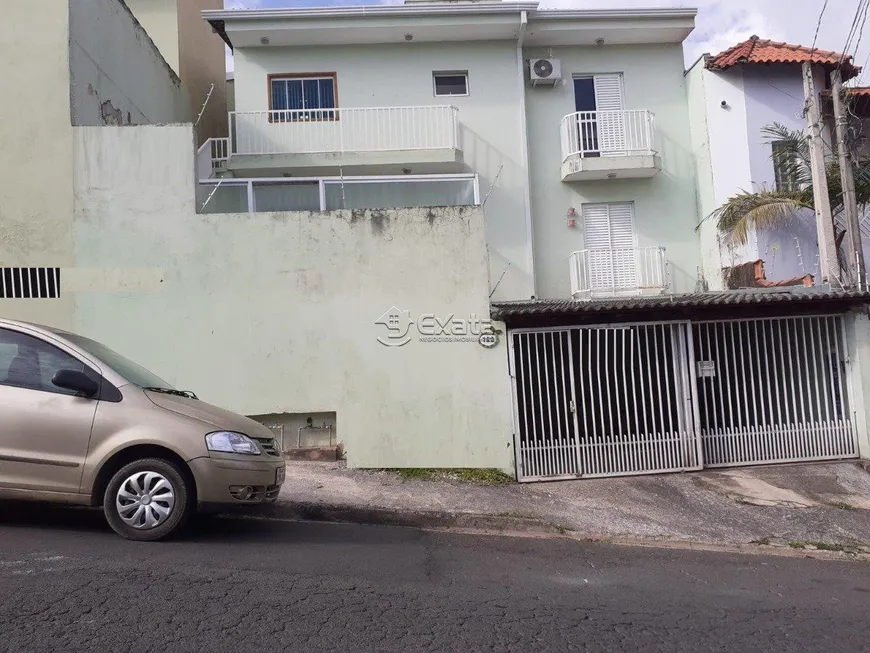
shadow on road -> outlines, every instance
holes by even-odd
[[[415,529],[385,526],[365,527],[350,524],[303,522],[264,519],[253,513],[231,513],[218,516],[196,515],[182,532],[170,540],[179,543],[274,543],[280,541],[319,543],[381,542],[400,543],[418,540],[421,532]],[[0,528],[49,530],[73,533],[88,533],[99,536],[117,537],[108,526],[100,508],[11,501],[2,501],[0,505]]]

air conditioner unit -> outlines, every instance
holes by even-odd
[[[561,70],[561,62],[557,59],[532,59],[530,62],[530,80],[534,86],[543,85],[554,85],[562,79]]]

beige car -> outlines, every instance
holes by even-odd
[[[229,504],[253,506],[274,501],[284,480],[285,464],[269,429],[252,420],[202,402],[191,392],[178,390],[145,369],[93,340],[47,327],[0,319],[0,499],[25,499],[102,506],[107,521],[118,534],[133,540],[158,540],[178,530],[196,509],[206,510]]]

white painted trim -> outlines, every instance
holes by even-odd
[[[376,17],[380,16],[421,17],[451,15],[492,15],[522,13],[530,14],[531,21],[584,21],[647,19],[694,19],[698,13],[696,9],[671,8],[657,9],[543,10],[539,10],[539,2],[531,0],[521,0],[516,2],[433,5],[387,5],[351,7],[291,8],[236,10],[202,10],[203,19],[210,21],[256,20],[269,20],[315,18]]]
[[[379,175],[344,177],[340,176],[322,177],[278,177],[248,178],[217,178],[200,179],[198,183],[211,185],[220,183],[224,186],[238,186],[250,183],[259,184],[317,183],[321,182],[328,183],[342,183],[346,184],[380,182],[450,181],[477,181],[477,175],[473,173],[455,174],[405,175]]]
[[[287,8],[238,10],[203,10],[202,15],[205,20],[264,20],[312,18],[399,16],[413,17],[417,16],[501,14],[507,14],[538,10],[538,0],[522,0],[517,2],[456,4],[440,5],[380,5],[372,6],[304,8],[297,9]]]

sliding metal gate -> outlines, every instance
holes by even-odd
[[[511,371],[514,382],[517,435],[516,455],[519,478],[524,481],[577,477],[599,477],[700,469],[700,445],[696,418],[692,409],[694,388],[689,372],[693,367],[690,333],[685,323],[658,323],[568,328],[553,330],[512,330],[510,341]]]
[[[694,343],[698,369],[699,412],[705,466],[712,467],[848,458],[858,456],[855,433],[850,415],[845,369],[846,360],[843,316],[815,316],[791,318],[738,320],[726,322],[694,323]]]
[[[845,341],[842,315],[690,323],[676,322],[512,330],[508,342],[514,393],[517,468],[520,481],[642,474],[726,466],[857,457],[856,437],[851,420],[845,376]]]

